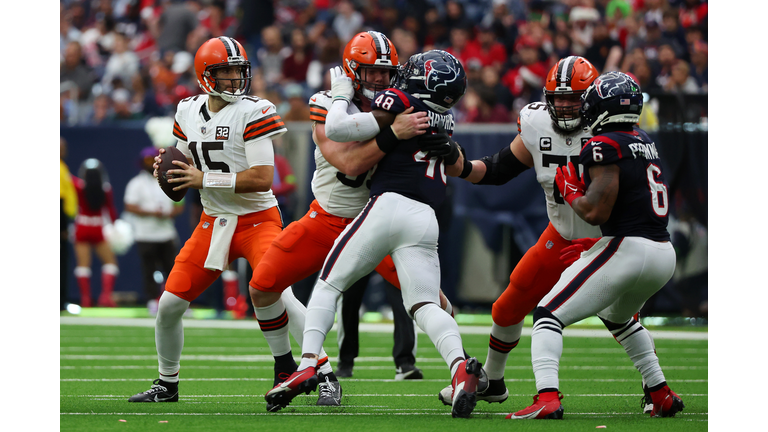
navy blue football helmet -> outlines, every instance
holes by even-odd
[[[455,105],[466,92],[467,84],[466,74],[462,65],[455,57],[446,51],[438,50],[432,50],[412,55],[406,63],[400,67],[395,83],[395,87],[420,99],[428,106],[438,112],[443,113]]]
[[[580,111],[582,117],[585,122],[585,126],[591,130],[593,134],[599,133],[606,125],[623,123],[636,124],[639,120],[643,105],[643,98],[639,84],[627,74],[615,71],[600,74],[581,96],[582,105]]]

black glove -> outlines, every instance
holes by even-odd
[[[453,165],[457,161],[460,154],[460,146],[445,132],[440,132],[433,134],[425,134],[420,136],[418,142],[419,149],[427,153],[427,157],[443,157],[447,165]]]

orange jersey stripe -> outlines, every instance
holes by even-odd
[[[285,129],[284,124],[281,120],[280,122],[252,132],[247,135],[244,135],[244,140],[247,141],[261,137],[267,135],[280,129]]]
[[[309,118],[310,118],[311,121],[315,121],[321,123],[325,123],[326,119],[327,118],[319,116],[313,115],[311,114]]]
[[[282,121],[279,115],[273,114],[263,119],[258,123],[255,121],[247,125],[244,131],[244,135],[249,133],[255,129],[257,129],[262,126],[273,121]]]

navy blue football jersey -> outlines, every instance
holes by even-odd
[[[603,236],[634,236],[647,238],[656,241],[667,241],[671,239],[666,228],[668,223],[669,199],[668,186],[664,178],[658,152],[654,143],[644,131],[634,127],[633,132],[607,132],[592,138],[584,146],[580,154],[580,163],[585,167],[584,180],[587,187],[592,182],[589,173],[590,166],[616,164],[620,169],[618,196],[608,220],[600,226]]]
[[[445,165],[442,157],[427,158],[426,153],[418,149],[418,136],[408,140],[403,140],[379,162],[371,179],[371,196],[379,195],[385,192],[394,192],[429,205],[435,210],[445,198],[446,182]],[[379,109],[397,114],[413,106],[414,112],[425,111],[429,115],[430,126],[426,133],[444,131],[452,135],[454,128],[454,119],[451,109],[442,114],[432,110],[420,99],[396,89],[391,88],[376,94],[372,103],[372,110]]]

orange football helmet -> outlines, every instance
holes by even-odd
[[[342,66],[347,76],[353,81],[353,85],[356,91],[368,99],[373,99],[375,93],[391,86],[396,74],[398,66],[398,56],[394,45],[384,34],[374,31],[357,33],[348,43],[344,49]],[[389,70],[390,78],[386,85],[379,85],[368,81],[367,72],[368,68],[379,68]]]
[[[210,39],[201,45],[196,54],[194,62],[196,76],[201,89],[208,94],[220,97],[229,103],[237,100],[239,96],[247,95],[250,89],[251,77],[251,66],[244,48],[238,41],[230,37],[222,36]],[[223,83],[219,83],[216,77],[216,70],[233,66],[240,67],[240,78],[234,79],[225,79],[231,81],[234,91],[225,90]]]
[[[599,74],[595,67],[583,57],[575,56],[569,56],[558,61],[550,70],[547,76],[544,92],[548,110],[553,123],[559,128],[566,131],[574,130],[582,123],[579,111],[581,104],[579,97],[589,86]],[[555,101],[555,96],[574,95],[574,104],[556,106]]]

